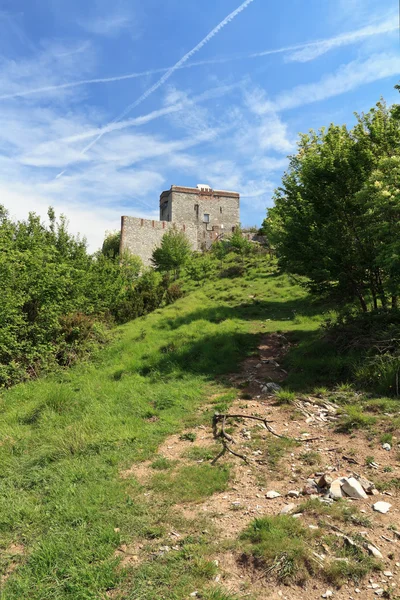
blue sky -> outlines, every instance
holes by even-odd
[[[392,88],[400,78],[398,0],[246,0],[146,0],[40,0],[2,0],[0,7],[0,201],[16,218],[24,218],[31,209],[44,217],[50,204],[69,218],[71,230],[86,236],[92,251],[100,246],[106,230],[118,230],[121,214],[158,219],[159,193],[173,184],[194,186],[198,183],[241,192],[241,218],[243,225],[260,224],[288,161],[287,156],[295,151],[298,133],[334,122],[353,124],[353,112],[367,110],[383,95],[389,102],[397,101],[398,93]]]

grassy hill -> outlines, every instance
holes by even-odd
[[[172,482],[162,478],[157,481],[164,494],[162,502],[150,504],[143,488],[135,478],[121,478],[120,473],[135,463],[154,459],[159,445],[167,436],[202,423],[209,425],[213,411],[227,406],[237,395],[227,376],[256,348],[262,332],[291,331],[304,344],[323,320],[321,310],[311,303],[303,289],[290,283],[287,277],[277,275],[262,256],[253,260],[244,277],[233,279],[217,279],[194,289],[176,303],[117,329],[113,342],[91,362],[41,380],[16,386],[0,395],[0,548],[1,597],[7,599],[84,599],[116,597],[111,590],[118,590],[130,572],[122,567],[116,550],[123,544],[141,544],[163,535],[166,527],[173,528],[179,517],[172,508],[177,494],[195,501],[224,487],[229,476],[229,468],[199,464]],[[191,535],[174,561],[161,564],[151,561],[135,568],[134,582],[123,597],[140,599],[185,598],[195,589],[202,588],[204,598],[224,599],[222,593],[207,587],[215,569],[206,552],[210,539],[196,531]],[[299,368],[292,385],[305,386],[306,378]]]

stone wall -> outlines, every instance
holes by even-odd
[[[198,236],[197,227],[193,224],[181,224],[164,221],[150,220],[132,217],[124,216],[121,219],[121,238],[120,249],[121,253],[127,251],[140,257],[145,266],[150,266],[152,253],[156,247],[160,246],[163,235],[169,230],[175,226],[178,230],[184,231],[189,240],[193,250],[197,250],[198,246]]]
[[[185,188],[173,185],[170,190],[162,193],[160,200],[160,219],[170,220],[176,223],[194,224],[198,229],[198,250],[208,246],[222,234],[228,235],[240,222],[240,210],[239,206],[240,198],[238,193],[210,189],[204,190],[196,188]],[[208,224],[205,220],[205,215],[208,215]]]

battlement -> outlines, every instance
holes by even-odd
[[[187,195],[203,196],[216,199],[223,198],[231,198],[240,199],[240,194],[236,192],[231,191],[215,190],[208,186],[199,184],[196,188],[190,187],[176,186],[172,185],[170,189],[162,192],[160,196],[160,205],[168,199],[172,193],[179,193]]]

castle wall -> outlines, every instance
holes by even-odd
[[[164,221],[151,220],[125,216],[121,217],[121,238],[120,249],[121,253],[127,251],[140,257],[145,266],[150,266],[152,253],[156,247],[160,246],[163,235],[175,226],[179,230],[184,231],[189,240],[193,250],[198,250],[198,240],[197,227],[193,224],[175,223]]]
[[[170,190],[162,194],[160,200],[160,219],[166,219],[178,223],[193,223],[198,229],[198,249],[209,247],[221,233],[228,235],[240,222],[239,193],[207,189],[189,188],[182,188],[178,186],[172,186]],[[208,215],[209,223],[204,222],[204,214]]]

